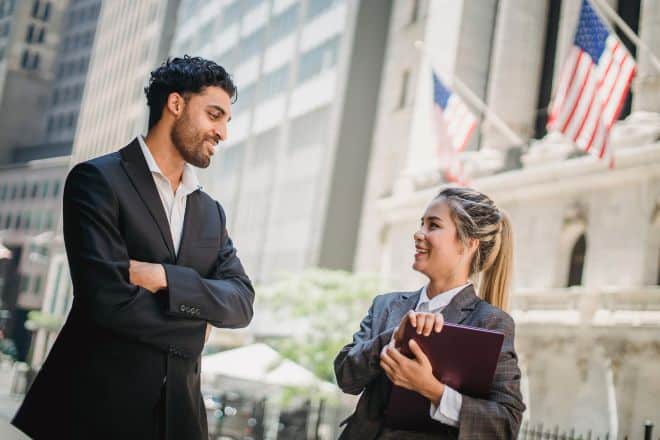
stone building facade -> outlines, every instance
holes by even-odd
[[[641,438],[644,419],[657,420],[660,401],[660,374],[656,371],[660,353],[660,290],[658,286],[660,245],[660,76],[643,52],[637,56],[638,73],[632,87],[632,95],[610,137],[617,153],[615,169],[578,151],[559,136],[543,132],[548,104],[575,28],[581,0],[531,2],[524,0],[478,1],[395,1],[374,138],[355,270],[383,272],[398,289],[417,289],[425,280],[410,269],[414,252],[412,237],[425,206],[444,185],[435,154],[436,144],[431,122],[431,66],[444,77],[458,77],[498,115],[524,142],[518,146],[489,122],[482,122],[462,157],[472,186],[487,193],[511,215],[516,237],[514,287],[510,311],[517,323],[516,343],[523,372],[523,390],[528,409],[524,417],[530,422],[603,436]],[[608,1],[656,53],[660,53],[660,0]],[[414,50],[414,41],[425,40],[426,55]]]

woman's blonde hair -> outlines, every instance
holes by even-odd
[[[511,225],[508,215],[502,210],[498,208],[488,196],[473,189],[460,187],[453,187],[442,190],[435,199],[446,200],[460,240],[467,247],[470,239],[477,239],[479,244],[470,265],[470,277],[480,275],[479,290],[484,300],[497,307],[506,310],[508,304],[509,290],[512,274],[513,244],[513,237]]]

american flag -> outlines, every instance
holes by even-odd
[[[460,182],[464,179],[462,165],[457,154],[464,149],[470,137],[477,125],[478,120],[470,111],[458,95],[454,93],[446,86],[442,82],[433,71],[434,98],[433,113],[434,125],[436,130],[438,146],[438,152],[442,164],[445,170],[447,180]]]
[[[599,17],[588,0],[583,0],[573,45],[561,73],[561,78],[551,110],[548,125],[549,130],[558,131],[570,138],[578,147],[601,158],[609,157],[611,162],[613,158],[608,148],[608,137],[613,124],[617,119],[627,96],[636,66],[633,58],[620,41],[607,27]]]

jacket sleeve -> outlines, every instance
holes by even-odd
[[[494,315],[486,322],[483,328],[500,331],[505,335],[499,359],[497,365],[490,394],[486,400],[463,395],[459,424],[459,439],[464,440],[481,438],[498,439],[510,439],[517,438],[523,413],[525,409],[520,390],[520,381],[521,375],[514,346],[514,323],[511,317],[501,311],[500,314]]]
[[[220,205],[216,203],[221,219],[223,233],[217,256],[216,266],[211,277],[205,278],[192,268],[177,265],[163,264],[167,277],[169,298],[168,314],[183,318],[192,318],[208,322],[217,327],[230,328],[246,327],[252,319],[253,313],[254,289],[238,257],[235,249],[225,227],[226,221],[224,212]]]
[[[374,311],[377,298],[370,308],[367,315],[360,324],[360,328],[353,336],[353,341],[342,348],[336,357],[334,363],[335,374],[338,386],[346,393],[357,395],[362,392],[365,387],[380,374],[384,374],[380,364],[380,353],[384,346],[388,344],[392,336],[394,327],[374,335],[372,327],[374,320]]]
[[[129,255],[119,227],[118,212],[118,202],[106,179],[97,167],[89,163],[81,163],[74,167],[67,177],[63,198],[63,232],[74,290],[75,301],[96,325],[128,338],[142,342],[184,357],[195,357],[202,352],[206,324],[200,321],[175,319],[163,313],[162,296],[130,283],[129,272]]]

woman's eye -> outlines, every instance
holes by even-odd
[[[218,118],[218,115],[217,114],[209,113],[210,118],[214,120]]]

